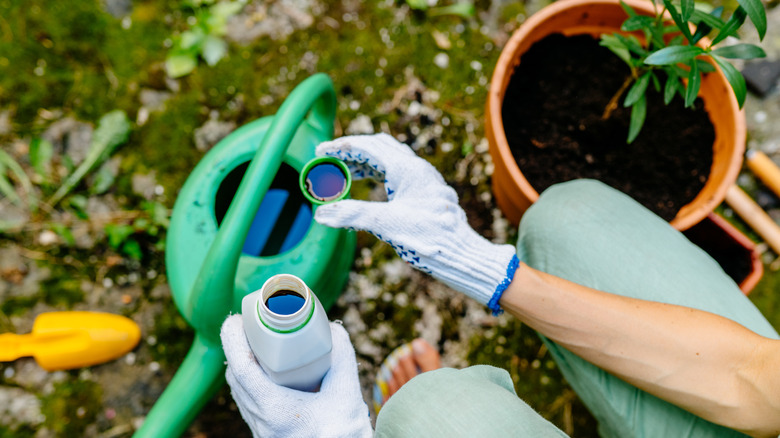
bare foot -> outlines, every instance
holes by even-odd
[[[407,382],[421,373],[441,368],[440,356],[437,350],[420,337],[410,343],[404,344],[395,349],[385,360],[381,366],[377,376],[374,391],[374,404],[377,413],[383,404]]]

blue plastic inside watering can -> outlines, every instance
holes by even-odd
[[[305,236],[310,227],[312,216],[311,204],[305,199],[298,186],[298,173],[289,165],[283,162],[255,215],[241,252],[247,255],[265,257],[283,253],[295,247]],[[248,167],[248,162],[238,166],[226,176],[220,185],[215,198],[215,214],[218,224],[220,224],[240,182]]]

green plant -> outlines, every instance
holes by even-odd
[[[431,7],[427,0],[405,0],[411,9],[422,11],[426,11],[429,16],[437,16],[450,15],[459,16],[463,18],[470,18],[475,16],[475,9],[474,4],[470,1],[459,2],[452,5]]]
[[[245,6],[245,0],[233,1],[197,0],[184,1],[185,6],[192,10],[194,14],[187,21],[191,24],[191,28],[181,33],[176,39],[166,59],[165,68],[168,75],[174,78],[185,76],[194,70],[200,56],[210,66],[217,64],[227,53],[227,43],[223,38],[226,33],[226,25],[229,18],[239,12]]]
[[[766,13],[760,0],[738,0],[739,6],[726,21],[722,18],[723,6],[705,12],[706,6],[695,4],[693,0],[682,0],[678,6],[667,0],[662,0],[663,8],[654,1],[655,16],[640,15],[621,0],[621,5],[628,15],[621,28],[626,34],[616,33],[602,35],[600,44],[608,48],[628,64],[632,72],[605,109],[603,118],[607,119],[615,108],[620,97],[626,92],[623,107],[632,107],[627,142],[631,143],[638,135],[644,123],[646,112],[646,93],[651,83],[657,91],[661,91],[661,80],[665,74],[666,81],[663,87],[664,102],[668,105],[677,94],[683,97],[686,108],[692,106],[700,88],[702,74],[714,71],[713,63],[719,67],[732,87],[740,107],[744,104],[746,89],[744,77],[728,60],[764,57],[765,53],[760,47],[750,44],[738,44],[716,48],[714,46],[730,36],[734,36],[749,16],[762,40],[765,36],[767,24]],[[712,33],[714,38],[704,47],[695,45]],[[643,41],[637,37],[636,32],[644,35]]]
[[[104,230],[108,239],[109,245],[115,250],[135,260],[141,260],[143,256],[143,252],[138,237],[144,235],[153,237],[157,237],[161,231],[167,229],[169,222],[169,210],[163,205],[157,202],[145,201],[142,205],[142,210],[130,223],[122,222],[112,222],[105,225]],[[164,250],[164,239],[159,239],[156,246],[159,251]]]
[[[84,161],[74,169],[70,163],[63,159],[63,167],[71,171],[64,181],[55,181],[52,161],[54,154],[52,143],[38,138],[29,143],[29,157],[31,176],[27,174],[24,167],[7,152],[0,150],[0,194],[18,207],[34,214],[40,210],[48,212],[64,199],[89,173],[105,161],[123,144],[128,140],[131,130],[131,124],[124,111],[115,109],[101,117],[94,132]],[[86,202],[86,197],[75,195],[68,200],[68,205],[80,217]],[[0,221],[0,233],[11,232],[24,228],[30,224]],[[56,191],[44,202],[42,194],[52,190]],[[20,197],[19,190],[24,196]]]

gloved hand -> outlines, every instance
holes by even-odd
[[[323,379],[320,390],[315,393],[293,390],[273,383],[259,364],[252,352],[245,334],[240,315],[231,315],[224,323],[221,330],[221,338],[227,361],[226,379],[242,416],[256,437],[371,437],[373,433],[367,406],[363,400],[359,382],[355,353],[345,329],[339,323],[330,323],[332,337],[331,368]]]
[[[514,275],[518,262],[514,246],[493,244],[474,231],[468,224],[465,212],[459,205],[456,191],[446,184],[442,176],[430,163],[419,157],[408,147],[386,134],[361,136],[350,136],[319,144],[315,154],[336,157],[346,162],[355,179],[371,177],[384,182],[389,202],[373,202],[346,200],[320,206],[316,209],[315,220],[325,226],[365,230],[391,245],[402,259],[421,271],[431,274],[436,279],[486,305],[496,313],[500,312],[498,301]]]

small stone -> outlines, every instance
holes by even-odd
[[[12,387],[0,386],[0,424],[6,426],[11,426],[30,425],[34,426],[38,425],[42,422],[41,403],[37,396],[20,388]]]
[[[220,121],[218,118],[219,114],[213,110],[208,121],[194,131],[194,140],[196,147],[199,151],[206,151],[210,149],[222,139],[235,130],[236,126],[235,122],[230,122]]]
[[[345,131],[349,135],[374,134],[374,128],[372,123],[370,117],[364,114],[361,114],[351,121]]]
[[[39,234],[38,239],[39,244],[44,246],[48,246],[56,244],[59,240],[58,235],[54,232],[50,230],[45,230]]]
[[[443,69],[444,69],[448,68],[449,64],[449,56],[445,53],[438,53],[434,58],[433,62],[437,66]]]
[[[156,176],[156,172],[152,171],[150,173],[144,174],[137,173],[132,175],[131,180],[131,185],[133,192],[150,201],[154,197],[157,185]]]
[[[4,110],[0,112],[0,136],[7,135],[12,132],[11,117],[11,110]]]
[[[447,35],[437,30],[432,31],[432,35],[437,46],[438,47],[443,50],[448,50],[452,48],[452,44]]]
[[[742,70],[742,73],[745,78],[746,84],[748,88],[762,98],[775,88],[780,77],[780,60],[756,60],[748,62]]]

